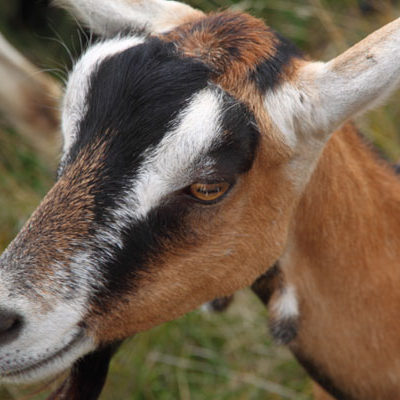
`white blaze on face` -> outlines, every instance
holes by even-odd
[[[87,99],[91,77],[95,73],[98,66],[102,61],[127,49],[138,45],[144,42],[144,38],[138,37],[132,37],[120,38],[119,37],[105,41],[91,47],[77,63],[69,77],[63,102],[62,123],[62,129],[64,140],[63,150],[64,154],[70,149],[77,135],[80,123],[83,119],[87,111]]]
[[[272,305],[273,312],[278,320],[293,319],[297,318],[299,315],[299,310],[295,287],[291,285],[286,285],[283,289],[279,296]]]
[[[158,146],[149,152],[139,172],[139,176],[132,191],[128,196],[136,201],[137,205],[135,212],[135,219],[143,218],[150,210],[158,205],[165,196],[174,191],[191,184],[191,170],[199,157],[205,155],[217,142],[222,133],[221,120],[223,114],[222,95],[219,91],[207,88],[195,94],[188,105],[176,119],[173,128],[167,133]]]
[[[192,183],[193,168],[197,160],[201,157],[203,169],[206,163],[212,168],[212,160],[207,160],[205,154],[217,144],[222,134],[223,97],[222,90],[215,88],[205,88],[194,95],[172,124],[169,130],[158,145],[149,149],[144,156],[144,160],[136,177],[132,179],[131,188],[122,195],[112,212],[115,225],[113,228],[103,227],[97,234],[96,241],[104,244],[105,248],[109,248],[111,253],[122,246],[122,232],[132,224],[146,218],[150,211],[160,205],[167,196],[177,190],[184,188]]]

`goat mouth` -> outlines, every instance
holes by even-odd
[[[20,367],[8,372],[0,372],[0,379],[10,380],[10,381],[25,377],[37,372],[46,367],[52,363],[62,359],[66,355],[72,350],[77,347],[83,342],[85,338],[85,334],[83,329],[82,329],[74,335],[68,344],[48,357],[26,366]]]

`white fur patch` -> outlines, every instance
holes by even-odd
[[[222,96],[212,89],[204,89],[195,95],[189,104],[178,117],[175,127],[167,133],[159,145],[148,153],[146,160],[140,168],[139,177],[135,182],[132,192],[127,194],[128,203],[132,200],[136,202],[135,219],[144,218],[148,212],[159,204],[163,197],[174,191],[182,188],[191,183],[191,169],[198,158],[205,155],[221,134]],[[204,165],[204,158],[201,163]]]
[[[0,382],[25,383],[36,381],[61,372],[70,367],[72,363],[85,354],[95,349],[94,341],[89,337],[78,327],[78,323],[83,319],[87,304],[83,304],[86,298],[86,287],[78,288],[79,292],[76,296],[77,300],[69,301],[60,301],[56,295],[46,292],[42,293],[37,288],[38,302],[18,294],[7,296],[13,290],[5,288],[4,283],[8,282],[6,274],[1,274],[1,280],[3,284],[0,288],[1,298],[8,298],[7,307],[23,317],[23,324],[20,334],[15,340],[0,348]],[[46,299],[46,303],[51,309],[43,308],[39,295]],[[55,285],[57,288],[60,284],[55,276]]]
[[[120,38],[118,37],[95,45],[88,50],[77,63],[69,77],[63,102],[62,123],[62,129],[64,140],[63,152],[65,154],[72,145],[76,137],[80,122],[82,121],[87,111],[87,98],[90,80],[92,75],[101,61],[113,55],[120,53],[129,48],[145,42],[143,38],[135,37]]]
[[[283,135],[284,140],[289,147],[295,148],[297,141],[295,125],[295,121],[292,114],[299,108],[299,101],[300,93],[290,84],[283,84],[275,91],[268,91],[264,99],[264,105],[270,117],[275,125]]]
[[[280,296],[273,302],[272,309],[276,319],[280,320],[281,319],[288,319],[297,318],[299,315],[299,310],[297,298],[295,288],[291,285],[287,285],[289,286],[284,287]]]
[[[41,284],[34,285],[27,280],[24,284],[29,288],[25,294],[21,287],[15,290],[14,284],[24,278],[25,269],[33,268],[30,259],[19,260],[18,268],[12,268],[10,261],[12,257],[12,244],[1,257],[5,263],[0,266],[0,299],[7,299],[3,306],[21,316],[23,320],[21,331],[16,339],[0,347],[0,382],[24,383],[36,381],[61,372],[70,367],[72,363],[85,354],[95,349],[95,345],[92,339],[77,326],[83,320],[89,306],[88,298],[99,278],[96,266],[86,254],[79,253],[72,258],[69,267],[56,263],[51,267],[52,273],[47,275]]]
[[[21,345],[18,349],[19,353],[15,355],[15,350],[7,347],[8,355],[3,357],[2,364],[7,363],[7,370],[3,376],[0,370],[0,382],[4,383],[21,384],[34,383],[49,377],[54,376],[64,371],[72,365],[78,359],[91,351],[95,350],[96,346],[90,338],[86,337],[79,338],[75,342],[73,334],[60,339],[57,344],[61,344],[65,347],[53,346],[45,347],[52,351],[44,353],[48,358],[44,357],[42,349],[38,352],[36,348],[32,348],[24,349]],[[20,356],[24,357],[23,361],[19,361]],[[67,338],[70,342],[66,341]]]
[[[192,169],[197,159],[201,156],[203,169],[207,161],[204,156],[211,147],[216,144],[222,132],[221,119],[223,114],[222,93],[214,89],[206,88],[194,95],[191,101],[175,120],[175,124],[156,147],[148,150],[143,163],[138,172],[138,176],[131,181],[131,189],[126,191],[117,203],[117,207],[112,212],[114,226],[100,228],[95,240],[97,244],[102,243],[104,249],[109,249],[110,256],[114,250],[122,248],[121,232],[132,224],[145,218],[150,211],[159,205],[167,196],[175,191],[183,188],[192,182]],[[212,161],[208,160],[208,166],[212,168]]]
[[[287,145],[293,149],[297,146],[299,140],[303,140],[304,136],[313,136],[314,132],[328,127],[328,122],[329,118],[325,110],[321,108],[319,93],[315,88],[313,80],[316,74],[311,73],[311,65],[306,74],[299,81],[282,83],[279,87],[272,91],[268,91],[265,95],[264,104],[269,115],[282,134]],[[323,63],[312,63],[312,68],[317,70],[325,67]]]

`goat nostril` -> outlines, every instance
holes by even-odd
[[[11,339],[11,335],[13,338],[17,334],[22,323],[22,318],[17,314],[13,312],[5,311],[0,311],[0,341],[3,341],[6,337]]]
[[[14,327],[14,326],[17,322],[16,318],[14,316],[8,315],[0,320],[0,333],[4,333],[7,332]]]

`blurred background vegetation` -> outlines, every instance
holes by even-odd
[[[233,305],[225,314],[206,315],[196,311],[179,320],[164,325],[127,341],[114,359],[106,388],[101,398],[105,400],[153,400],[204,400],[311,399],[311,386],[305,374],[285,349],[272,344],[267,331],[267,312],[248,290],[239,293]],[[400,15],[399,1],[386,0],[193,0],[186,2],[205,11],[215,11],[229,6],[249,12],[266,20],[269,25],[293,41],[304,51],[316,59],[328,60],[369,33]],[[78,29],[75,21],[63,11],[49,7],[46,0],[0,0],[0,30],[12,44],[38,66],[62,81],[86,44],[85,33]],[[0,252],[7,246],[52,184],[57,159],[50,160],[36,151],[30,142],[7,125],[5,117],[0,115]],[[397,161],[400,155],[400,108],[395,95],[388,105],[372,112],[358,120],[361,130],[389,161]],[[34,394],[37,388],[18,388],[10,386],[0,389],[0,400],[29,398],[44,399],[46,393]]]

